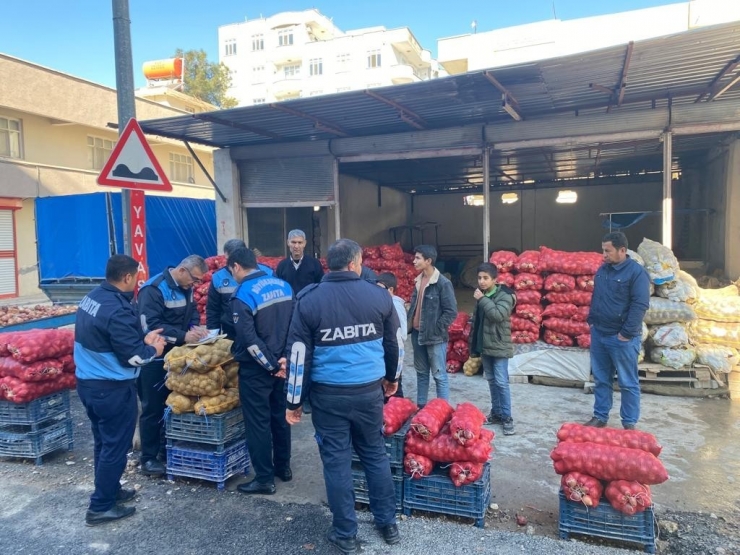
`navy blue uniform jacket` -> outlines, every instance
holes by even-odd
[[[74,355],[76,367],[76,378],[84,380],[130,380],[138,376],[140,367],[152,361],[156,354],[155,348],[144,343],[144,335],[135,309],[132,304],[133,294],[124,293],[105,281],[81,300],[76,315]]]
[[[337,271],[326,274],[321,283],[307,288],[298,295],[288,338],[289,368],[287,402],[290,409],[298,408],[309,391],[311,382],[339,386],[351,386],[368,384],[383,378],[394,383],[400,374],[403,362],[398,350],[403,346],[398,318],[392,298],[385,290],[362,279],[355,272]]]
[[[175,345],[185,345],[185,335],[191,326],[199,325],[199,315],[193,302],[193,290],[180,288],[170,273],[171,268],[167,267],[165,271],[151,278],[141,287],[137,299],[138,314],[146,318],[141,320],[141,325],[149,330],[163,329],[162,335],[175,338]]]
[[[641,335],[644,316],[649,306],[649,278],[646,270],[630,257],[617,265],[603,264],[596,273],[594,281],[594,290],[588,319],[588,323],[604,335],[613,335],[620,334],[628,340]]]
[[[232,339],[234,338],[234,334],[233,317],[231,307],[231,298],[236,291],[239,285],[234,278],[228,268],[225,267],[213,273],[211,282],[209,288],[206,309],[206,327],[209,329],[220,329]],[[258,263],[258,269],[262,271],[269,276],[273,275],[273,271],[268,267]]]
[[[271,373],[276,373],[279,369],[278,361],[284,354],[293,308],[293,299],[292,290],[287,282],[272,276],[268,276],[260,269],[247,276],[238,288],[231,301],[232,317],[236,335],[231,349],[235,359],[243,365],[261,367]]]

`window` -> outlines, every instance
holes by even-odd
[[[313,96],[322,95],[323,93],[323,91],[321,90],[314,90],[316,91],[311,91],[309,94],[309,96]]]
[[[101,170],[110,156],[112,150],[116,143],[116,141],[98,137],[88,136],[87,138],[88,156],[88,165],[90,169]]]
[[[343,92],[350,91],[351,89],[351,87],[339,87],[341,88],[337,88],[337,92]]]
[[[193,161],[190,156],[172,153],[169,154],[170,170],[170,179],[179,182],[187,182],[194,183],[193,174]]]
[[[337,54],[337,72],[349,71],[351,62],[351,55],[348,53]]]
[[[286,46],[293,45],[293,28],[286,29],[282,29],[278,31],[278,46]]]
[[[230,39],[225,41],[225,56],[231,56],[236,55],[237,51],[236,39]]]
[[[255,98],[254,97],[253,102],[254,105],[263,104],[267,101],[266,100],[265,98]]]
[[[377,88],[382,86],[382,83],[371,83],[367,85],[367,88]]]
[[[310,59],[309,62],[310,76],[317,76],[323,74],[323,63],[321,58],[316,58],[314,59]]]
[[[260,51],[264,50],[264,34],[256,34],[251,36],[252,42],[252,51]]]
[[[253,82],[260,82],[264,81],[265,77],[265,67],[266,66],[262,65],[252,67]]]
[[[374,50],[368,52],[367,63],[367,68],[374,68],[381,67],[381,55],[380,50]]]
[[[0,117],[0,157],[18,158],[22,158],[21,148],[22,142],[22,137],[21,124],[20,120],[8,118]]]
[[[296,77],[300,75],[300,64],[295,64],[293,65],[288,65],[284,66],[284,78]]]

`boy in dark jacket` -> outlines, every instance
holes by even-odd
[[[508,371],[508,359],[513,356],[513,345],[511,339],[511,316],[516,300],[515,292],[504,285],[496,285],[497,269],[492,263],[483,263],[478,268],[478,287],[473,294],[477,302],[470,337],[470,347],[471,357],[480,355],[485,377],[489,384],[492,408],[487,420],[489,424],[502,423],[504,435],[513,435],[515,431],[511,411],[511,400]]]

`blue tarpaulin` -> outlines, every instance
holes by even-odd
[[[40,198],[36,199],[37,230],[40,277],[42,281],[75,277],[80,278],[104,278],[105,263],[110,254],[110,236],[106,204],[106,193],[90,194]],[[150,275],[160,272],[167,266],[176,264],[188,254],[197,254],[205,257],[217,254],[215,203],[211,200],[190,199],[155,196],[145,196],[145,205],[147,229],[147,252]],[[115,232],[115,242],[119,252],[123,252],[123,231],[120,193],[110,193]]]

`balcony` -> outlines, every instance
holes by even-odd
[[[416,74],[412,66],[397,64],[399,65],[394,65],[389,68],[389,72],[391,80],[394,85],[412,83],[422,81]]]
[[[303,58],[303,45],[295,44],[291,45],[281,46],[275,46],[272,50],[268,52],[268,60],[277,66],[282,65],[301,62]],[[274,40],[278,40],[276,36]]]
[[[401,53],[412,62],[420,65],[426,63],[430,62],[424,59],[423,50],[414,36],[408,28],[401,28],[388,31],[388,40],[395,49]]]
[[[289,77],[276,80],[271,87],[272,93],[276,99],[282,99],[291,98],[300,95],[303,89],[304,84],[302,79],[299,75],[295,77]]]

